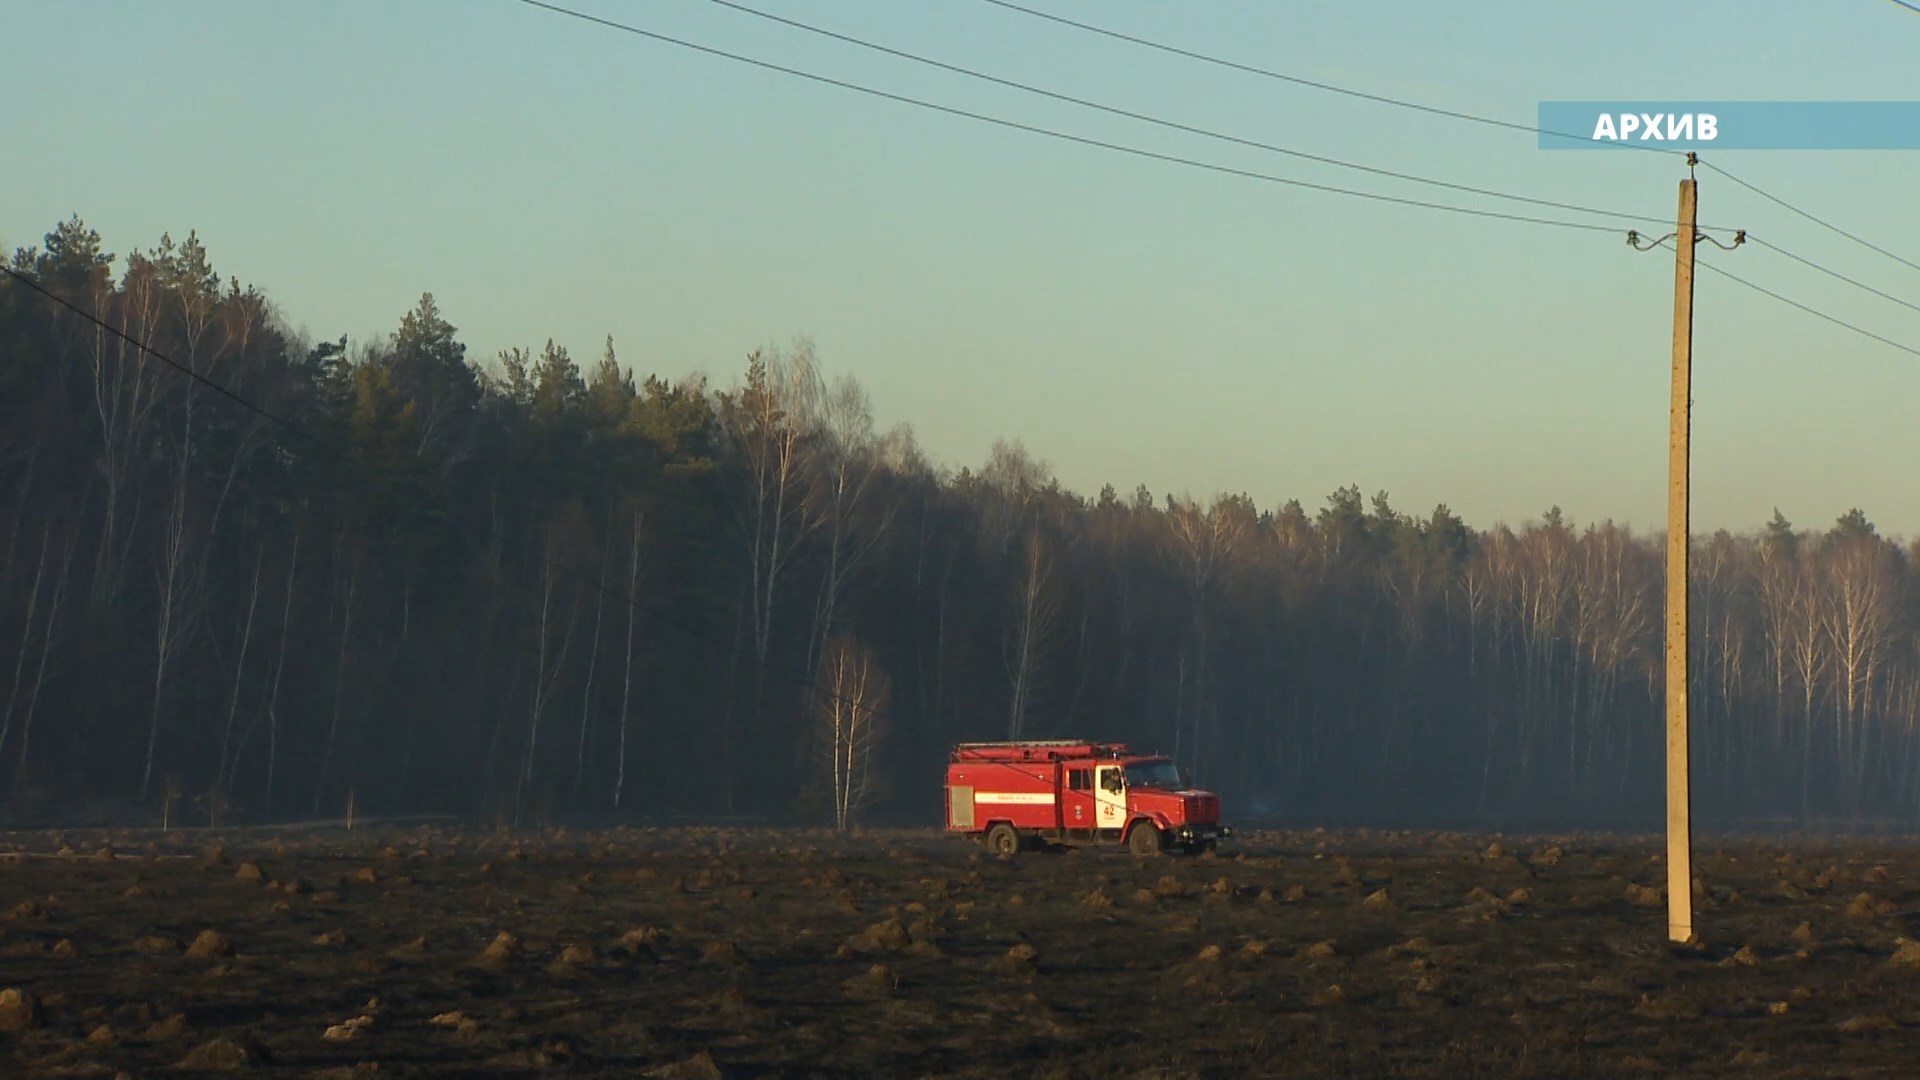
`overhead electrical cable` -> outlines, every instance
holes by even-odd
[[[1175,46],[1059,15],[1006,0],[982,0],[998,7],[1116,40],[1245,73],[1372,102],[1499,128],[1580,142],[1593,142],[1590,136],[1568,133],[1335,85]],[[1627,142],[1598,142],[1598,146],[1681,156],[1685,151],[1666,147]]]
[[[524,5],[648,39],[786,75],[948,115],[1131,156],[1290,187],[1415,208],[1549,227],[1612,233],[1620,232],[1616,227],[1594,223],[1530,216],[1409,198],[1313,182],[1106,141],[946,105],[738,54],[539,0],[517,0]]]
[[[1509,130],[1594,144],[1600,147],[1629,149],[1676,155],[1687,151],[1627,142],[1594,141],[1588,137],[1335,85],[1180,47],[1060,15],[1009,0],[981,0],[993,6],[1126,43],[1241,72],[1377,103]],[[1920,269],[1920,263],[1890,251],[1808,212],[1702,158],[1699,163],[1743,187],[1855,243],[1913,269]],[[1909,6],[1904,0],[1894,1]]]
[[[1671,223],[1667,217],[1598,208],[1500,191],[1377,167],[1291,148],[1122,108],[958,65],[768,12],[728,0],[706,0],[715,5],[806,32],[912,62],[1028,93],[1121,117],[1211,139],[1327,165],[1485,197],[1629,221]],[[1716,227],[1700,226],[1710,231]]]
[[[0,270],[29,289],[156,359],[252,412],[317,445],[321,440],[293,422],[274,414],[216,382],[163,354],[133,336],[97,317],[93,313],[50,290],[30,276],[9,266],[0,265]]]
[[[1724,168],[1702,159],[1700,165],[1718,173],[1738,185],[1810,221],[1855,243],[1915,270],[1920,270],[1920,263],[1895,253],[1833,224],[1780,198],[1733,174]]]
[[[1806,313],[1898,350],[1920,357],[1920,347],[1911,346],[1880,335],[1747,280],[1704,260],[1697,260],[1695,265]]]
[[[1919,313],[1920,305],[1864,283],[1749,233],[1745,239],[1784,257],[1864,291]]]
[[[693,42],[541,0],[517,0],[522,4],[610,29],[783,74],[953,116],[1140,157],[1289,186],[1412,207],[1554,227],[1613,232],[1615,228],[1590,223],[1533,217],[1412,199],[1309,182],[1109,142],[949,106],[766,61]],[[764,13],[727,0],[708,0],[722,6],[888,53],[1096,108],[1106,107],[963,69]],[[1901,350],[1920,354],[1919,350],[1873,333],[1704,263],[1712,271],[1769,296],[1859,334]],[[1905,304],[1902,300],[1769,243],[1769,249],[1894,302]],[[1049,18],[1058,18],[1002,0],[986,0],[990,3]],[[1530,131],[1541,130],[1458,113],[1464,119],[1477,119]],[[1576,208],[1582,212],[1628,217],[1587,208]],[[1086,24],[1072,23],[1083,28],[1106,32]],[[1154,118],[1127,114],[1151,122],[1161,122]],[[1665,220],[1632,216],[1637,220]],[[1155,44],[1138,38],[1141,44]]]

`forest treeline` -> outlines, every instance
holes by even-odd
[[[554,342],[475,361],[428,294],[381,341],[305,340],[259,291],[218,275],[197,236],[116,258],[77,216],[11,257],[13,271],[106,324],[101,326],[11,277],[0,278],[0,803],[15,820],[87,813],[264,820],[344,813],[457,812],[510,823],[683,813],[813,821],[938,822],[942,757],[953,740],[1073,735],[1123,740],[1179,756],[1239,819],[1408,824],[1654,824],[1660,815],[1663,562],[1659,539],[1549,513],[1521,528],[1474,529],[1444,507],[1413,515],[1349,486],[1308,507],[1065,490],[1017,443],[998,443],[983,467],[950,471],[926,460],[907,430],[878,431],[858,383],[826,377],[805,344],[755,352],[725,386],[631,375],[613,349],[583,364]],[[1778,515],[1751,534],[1695,538],[1695,791],[1704,820],[1914,818],[1920,783],[1920,627],[1912,560],[1855,510],[1827,528],[1797,529]]]

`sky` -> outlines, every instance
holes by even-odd
[[[934,461],[978,467],[996,438],[1020,439],[1069,489],[1248,495],[1265,508],[1295,497],[1311,512],[1348,483],[1421,514],[1444,502],[1476,526],[1525,523],[1557,504],[1571,520],[1664,529],[1674,256],[1632,251],[1622,233],[1546,228],[1358,200],[1143,159],[884,101],[582,22],[510,0],[333,0],[325,5],[208,0],[0,0],[0,33],[15,94],[0,123],[0,245],[27,245],[76,212],[118,253],[197,230],[219,271],[261,286],[314,339],[384,335],[429,290],[476,359],[554,339],[590,367],[608,335],[636,372],[735,381],[750,350],[810,338],[829,376],[852,375],[869,391],[879,425],[908,424]],[[1055,14],[1322,82],[1531,125],[1541,100],[1905,100],[1919,96],[1920,16],[1884,0],[1627,0],[1599,7],[1520,0],[1244,0],[1171,4],[1132,0],[1027,0]],[[1374,104],[1169,56],[970,0],[741,0],[784,16],[1117,107],[1371,166],[1671,221],[1685,164],[1657,154],[1539,150],[1537,137]],[[1693,528],[1756,529],[1775,510],[1818,529],[1857,505],[1889,535],[1920,536],[1920,359],[1703,272],[1695,288]],[[700,0],[574,0],[565,6],[703,45],[1020,122],[1297,180],[1543,216],[1571,216],[1410,185],[1139,124],[829,41]],[[1703,156],[1764,191],[1920,263],[1920,152],[1729,151]],[[1920,302],[1920,275],[1702,168],[1700,222],[1738,228],[1898,297]],[[1920,315],[1752,245],[1700,257],[1842,320],[1920,350]]]

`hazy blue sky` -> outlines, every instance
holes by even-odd
[[[499,0],[335,0],[328,2],[0,0],[11,96],[0,130],[0,243],[26,244],[77,211],[119,252],[197,228],[221,270],[259,284],[316,337],[385,333],[430,289],[477,358],[553,337],[591,365],[608,333],[640,373],[706,371],[727,384],[755,345],[810,335],[830,372],[860,378],[883,425],[906,420],[937,460],[978,464],[996,436],[1020,437],[1076,490],[1246,491],[1265,507],[1295,496],[1311,509],[1346,482],[1420,511],[1444,500],[1477,525],[1527,520],[1555,502],[1574,518],[1662,526],[1673,256],[1632,253],[1620,235],[1535,228],[1362,202],[1114,155],[808,84]],[[1540,99],[1905,99],[1920,96],[1920,17],[1882,0],[1709,0],[1578,5],[1522,0],[1148,3],[1144,0],[1029,0],[1050,11],[1304,76],[1531,124]],[[756,0],[768,10],[1119,106],[1402,171],[1651,215],[1672,215],[1683,167],[1656,154],[1542,152],[1531,135],[1457,123],[1199,65],[964,0]],[[1890,532],[1920,534],[1920,361],[1701,274],[1696,339],[1695,526],[1751,528],[1778,506],[1800,525],[1823,525],[1856,504]],[[580,0],[572,6],[679,37],[977,110],[1300,179],[1445,200],[1445,194],[1166,132],[877,56],[694,0]],[[1726,152],[1713,160],[1780,196],[1920,262],[1920,153]],[[1702,222],[1740,227],[1899,295],[1920,300],[1920,273],[1855,246],[1703,170]],[[1706,256],[1737,273],[1918,347],[1920,316],[1752,247]]]

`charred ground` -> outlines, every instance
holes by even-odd
[[[0,844],[0,1074],[22,1077],[148,1075],[233,1069],[257,1075],[951,1076],[1168,1077],[1319,1076],[1908,1075],[1920,1001],[1920,847],[1888,842],[1725,841],[1699,850],[1701,948],[1667,948],[1657,842],[1623,837],[1502,838],[1371,833],[1251,832],[1215,856],[1138,859],[1117,851],[987,857],[978,846],[921,831],[843,839],[816,832],[668,829],[539,834],[364,829],[348,834],[14,834]]]

